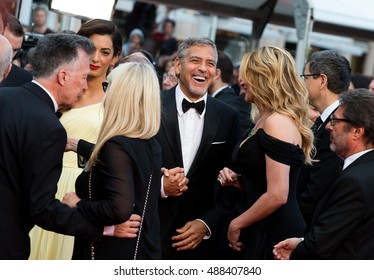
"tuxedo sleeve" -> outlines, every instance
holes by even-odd
[[[61,125],[56,125],[47,131],[26,151],[24,156],[23,177],[26,196],[25,199],[32,221],[44,229],[68,235],[77,236],[94,240],[100,240],[103,232],[103,227],[93,225],[86,220],[82,214],[78,212],[76,208],[71,208],[61,203],[55,196],[57,189],[57,185],[62,169],[62,158],[64,151],[67,137],[65,131]]]
[[[81,200],[78,204],[78,208],[89,221],[96,222],[105,225],[110,225],[119,224],[129,219],[134,210],[135,200],[135,192],[134,173],[136,173],[133,162],[123,147],[118,143],[113,140],[109,140],[103,147],[100,152],[98,163],[94,168],[95,173],[102,178],[95,182],[100,182],[100,186],[93,185],[97,189],[101,189],[105,194],[105,199],[95,200],[86,198]]]

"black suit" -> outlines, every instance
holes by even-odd
[[[373,239],[374,228],[374,151],[370,151],[360,157],[343,170],[340,176],[332,186],[330,187],[317,204],[311,220],[311,230],[305,237],[305,241],[299,244],[291,255],[291,259],[374,259],[374,237]]]
[[[32,81],[33,77],[32,73],[14,64],[12,64],[11,70],[6,78],[0,83],[0,87],[13,87],[20,86],[28,82]]]
[[[170,259],[206,259],[213,258],[212,239],[203,240],[196,249],[178,252],[171,247],[171,237],[177,235],[176,229],[184,226],[186,222],[200,218],[210,227],[213,235],[220,222],[220,211],[215,208],[215,189],[218,173],[223,167],[229,165],[232,152],[240,137],[239,116],[238,111],[207,95],[205,119],[201,142],[196,155],[186,176],[189,180],[188,191],[177,197],[160,198],[159,209],[161,228],[161,237],[163,253],[163,258]],[[175,91],[175,87],[162,93],[162,108],[161,127],[157,136],[162,148],[163,166],[169,169],[176,167],[183,167],[182,149],[177,115]]]
[[[66,133],[55,114],[52,101],[46,92],[34,83],[30,82],[21,87],[1,88],[0,93],[0,228],[1,235],[0,242],[0,259],[28,259],[30,250],[30,245],[28,233],[35,224],[45,229],[71,235],[87,236],[96,240],[101,238],[103,227],[98,228],[88,223],[78,211],[60,203],[55,197],[58,182],[62,167],[62,158],[66,142]]]
[[[237,95],[234,90],[230,87],[227,87],[222,89],[219,93],[218,93],[213,97],[235,108],[239,111],[242,131],[243,133],[249,129],[253,124],[250,116],[251,112],[251,104],[246,102],[244,99],[245,95],[243,94]]]
[[[328,117],[315,134],[315,141],[314,143],[317,151],[314,159],[319,160],[311,165],[313,166],[303,166],[298,183],[298,198],[300,209],[306,223],[306,232],[308,232],[310,228],[311,217],[312,217],[315,207],[317,203],[335,181],[339,175],[339,172],[342,161],[330,148],[330,133],[325,128],[330,118]]]

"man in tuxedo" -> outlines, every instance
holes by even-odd
[[[0,83],[8,74],[11,66],[12,52],[12,48],[9,42],[4,36],[0,35]]]
[[[233,73],[233,64],[230,58],[227,54],[222,51],[218,51],[218,58],[217,65],[216,74],[211,85],[208,90],[209,95],[235,108],[239,111],[240,117],[241,128],[243,133],[249,129],[253,124],[250,117],[251,111],[251,104],[244,101],[244,94],[237,95],[230,85],[231,80]]]
[[[330,117],[339,106],[339,95],[348,89],[350,81],[350,66],[348,60],[343,56],[337,52],[332,50],[325,50],[312,53],[308,59],[302,77],[304,79],[309,92],[309,101],[321,114],[311,129],[314,131],[315,140],[314,144],[316,148],[315,161],[312,166],[304,166],[300,174],[298,185],[298,197],[300,209],[306,222],[306,230],[308,231],[313,211],[317,203],[335,181],[339,174],[339,168],[341,161],[337,155],[330,150],[330,133],[325,129]]]
[[[11,44],[13,49],[16,49],[20,47],[20,42],[22,45],[23,35],[23,31],[22,26],[16,17],[8,13],[5,6],[1,0],[0,1],[0,34],[4,34],[4,35],[8,40]],[[11,64],[10,71],[7,76],[7,77],[0,81],[0,87],[20,86],[21,85],[32,80],[32,74],[20,67],[14,64]],[[19,34],[21,34],[21,41],[19,41]],[[13,53],[12,58],[14,57],[15,53]]]
[[[39,41],[35,53],[37,58],[34,64],[35,80],[20,87],[12,87],[2,88],[0,92],[0,228],[1,235],[0,244],[0,259],[28,259],[30,250],[29,231],[36,224],[45,229],[65,234],[81,236],[99,240],[103,233],[103,227],[95,225],[89,222],[78,212],[77,208],[70,208],[55,198],[57,184],[62,168],[62,160],[67,138],[66,132],[56,116],[56,111],[62,108],[73,106],[87,87],[87,76],[89,72],[90,58],[94,51],[94,46],[90,40],[77,35],[58,34],[46,36]]]
[[[374,171],[374,96],[366,89],[357,89],[350,92],[346,92],[340,95],[340,106],[331,117],[325,128],[330,132],[331,142],[330,147],[344,162],[340,176],[323,195],[317,204],[312,216],[310,228],[306,234],[303,241],[299,238],[291,238],[281,242],[275,246],[274,253],[277,259],[374,259]]]
[[[220,222],[221,213],[215,202],[217,190],[216,183],[219,170],[230,163],[231,155],[240,137],[239,111],[207,95],[207,91],[213,80],[216,70],[217,52],[215,43],[207,38],[188,38],[180,44],[174,64],[176,74],[180,83],[175,87],[162,93],[162,108],[161,127],[157,136],[162,148],[163,165],[166,169],[163,178],[159,210],[161,226],[162,255],[163,259],[212,259],[218,257],[213,254],[214,244],[212,237]],[[183,169],[188,181],[188,187],[174,179],[175,170]]]

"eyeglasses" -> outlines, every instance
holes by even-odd
[[[300,75],[301,78],[305,80],[307,79],[305,78],[312,76],[313,77],[321,75],[322,74],[304,74]]]
[[[176,83],[177,81],[177,80],[176,76],[172,75],[170,75],[164,74],[163,76],[163,80],[169,79],[172,83]]]
[[[330,125],[333,126],[334,126],[335,122],[341,121],[342,122],[352,123],[351,122],[351,120],[343,118],[335,118],[332,114],[330,117]]]

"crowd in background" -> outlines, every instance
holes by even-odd
[[[234,65],[229,54],[217,49],[215,42],[206,37],[191,37],[179,42],[174,35],[176,22],[166,17],[160,31],[132,20],[125,37],[114,22],[101,19],[85,20],[77,32],[67,30],[56,32],[46,27],[47,10],[41,7],[34,10],[35,17],[31,32],[41,34],[34,46],[25,46],[25,30],[17,18],[9,13],[0,0],[0,229],[2,233],[0,259],[258,259],[374,259],[374,184],[374,151],[374,78],[351,72],[349,61],[337,51],[325,50],[310,53],[302,73],[298,73],[293,55],[285,49],[273,46],[264,46],[243,55],[240,65]]]

